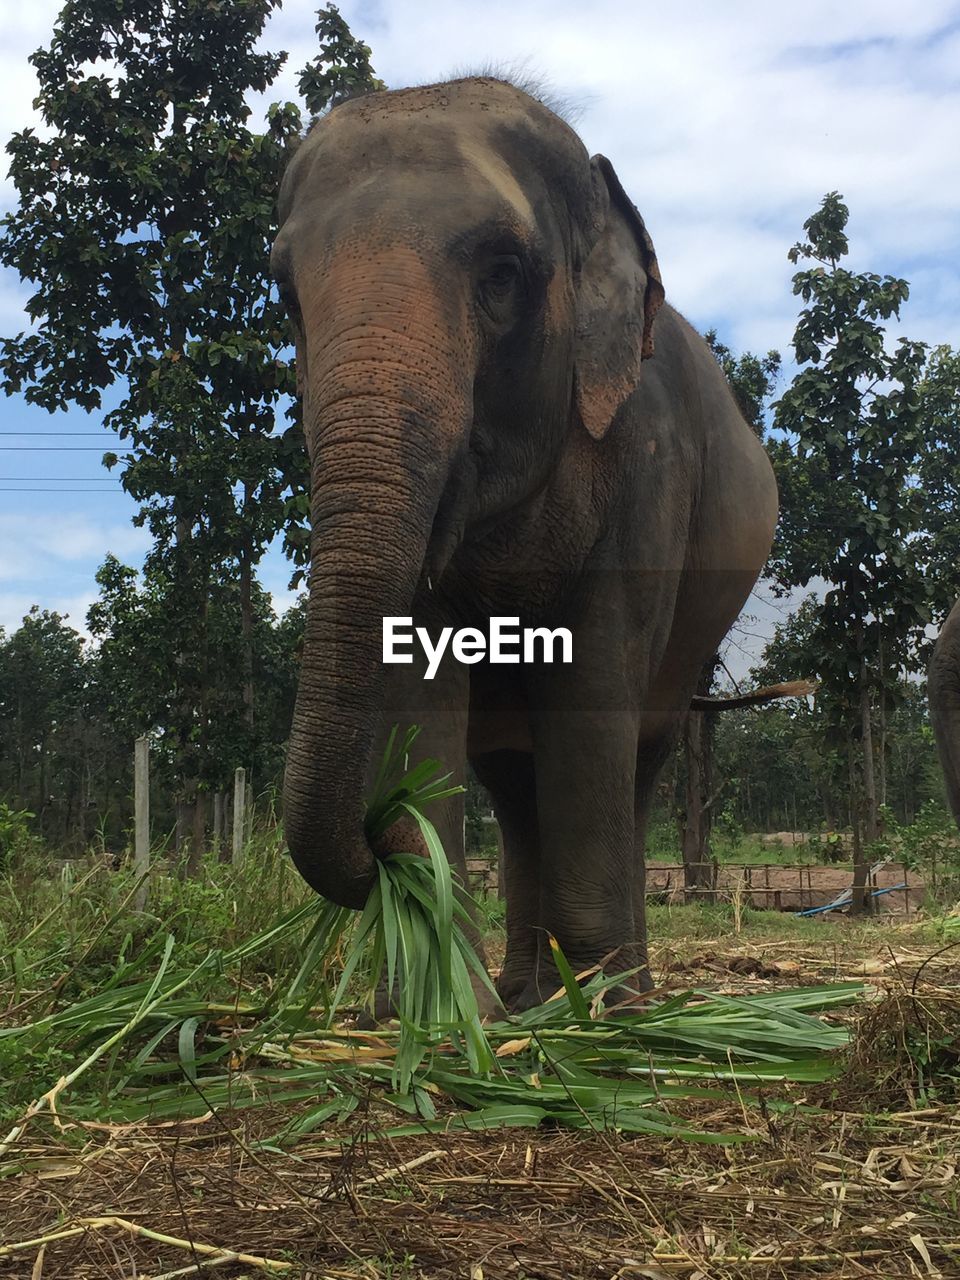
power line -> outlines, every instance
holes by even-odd
[[[104,449],[94,446],[0,446],[0,451],[50,451],[59,453],[71,451],[89,451],[102,453]]]
[[[0,476],[0,482],[6,483],[55,482],[92,482],[108,484],[119,484],[120,480],[113,477],[80,476],[60,477],[37,476],[23,477],[6,477]]]
[[[0,431],[0,436],[48,436],[73,437],[86,437],[103,438],[104,432],[67,432],[45,431],[35,431],[26,430],[22,431]]]
[[[0,492],[27,493],[85,493],[106,495],[112,492],[119,496],[123,494],[124,490],[65,488],[42,488],[38,487],[26,488],[21,488],[9,486],[0,486]]]
[[[30,437],[36,436],[70,438],[94,438],[105,439],[105,432],[63,432],[41,431],[0,431],[0,436],[13,437],[21,436]],[[265,432],[262,437],[269,439],[280,439],[284,432]],[[107,444],[121,444],[127,448],[138,447],[132,444],[127,444],[118,438],[111,441],[105,440]]]

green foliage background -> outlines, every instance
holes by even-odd
[[[35,608],[0,646],[0,797],[19,822],[58,847],[122,847],[129,818],[131,740],[148,733],[161,786],[157,822],[172,822],[173,806],[202,806],[242,763],[268,791],[280,774],[303,625],[302,604],[278,621],[255,575],[266,545],[281,535],[301,576],[309,537],[306,464],[287,321],[268,272],[277,187],[286,162],[309,123],[345,97],[382,88],[370,52],[330,3],[316,15],[317,56],[298,74],[299,102],[277,102],[255,121],[246,99],[269,93],[287,57],[260,44],[278,0],[73,0],[61,10],[50,44],[33,55],[44,129],[18,132],[7,145],[18,204],[2,221],[0,260],[30,284],[31,331],[0,339],[0,382],[50,411],[74,405],[99,413],[123,446],[105,458],[137,501],[153,545],[140,575],[110,556],[96,575],[100,594],[90,613],[91,647],[56,615]],[[770,408],[784,371],[779,354],[734,353],[714,331],[706,336],[749,422],[772,452],[781,492],[781,522],[767,581],[782,592],[809,591],[779,629],[753,676],[761,683],[807,676],[820,682],[816,701],[722,715],[711,730],[723,796],[716,813],[726,831],[862,823],[864,705],[877,742],[878,800],[903,825],[941,796],[923,704],[922,672],[931,631],[960,591],[959,356],[945,345],[931,351],[890,331],[910,293],[906,280],[847,267],[849,211],[834,191],[804,223],[804,237],[789,251],[800,310],[793,342],[796,373]],[[472,783],[467,812],[472,846],[492,843],[482,792]],[[677,801],[668,775],[661,800],[660,830],[675,826]],[[716,663],[704,675],[703,692],[719,682]]]

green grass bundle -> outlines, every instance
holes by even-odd
[[[428,759],[409,769],[409,755],[418,731],[415,727],[398,740],[396,728],[391,733],[368,806],[365,825],[368,838],[373,842],[405,815],[416,820],[429,854],[429,859],[403,852],[378,862],[378,878],[354,932],[330,1013],[331,1020],[340,1006],[350,982],[369,949],[370,1003],[383,976],[402,1028],[395,1069],[397,1088],[405,1092],[428,1049],[449,1037],[457,1048],[462,1046],[473,1073],[486,1076],[495,1066],[495,1058],[484,1033],[471,974],[496,997],[484,966],[466,934],[470,918],[438,836],[425,811],[429,804],[463,790],[447,785],[449,776],[438,777],[439,763]]]
[[[733,998],[689,990],[659,1003],[591,1019],[590,1011],[617,978],[594,973],[581,987],[557,947],[556,960],[565,989],[547,1004],[483,1027],[475,991],[492,987],[472,944],[466,892],[455,883],[436,831],[424,810],[455,791],[430,760],[408,767],[416,731],[392,735],[367,808],[367,834],[374,843],[400,818],[412,818],[423,835],[428,857],[400,852],[380,862],[370,898],[360,914],[310,895],[236,946],[198,956],[163,923],[134,950],[127,932],[109,978],[71,1003],[41,989],[21,1004],[20,1022],[0,1028],[0,1117],[13,1126],[0,1140],[0,1177],[17,1166],[14,1151],[32,1117],[54,1108],[97,1121],[154,1121],[201,1114],[210,1109],[290,1105],[291,1118],[274,1140],[285,1147],[324,1124],[345,1118],[376,1083],[381,1101],[405,1117],[392,1135],[450,1126],[470,1129],[552,1122],[576,1128],[614,1128],[708,1141],[731,1140],[675,1113],[685,1100],[722,1098],[724,1080],[746,1085],[828,1079],[848,1032],[819,1018],[856,999],[862,987],[848,983]],[[357,989],[370,1003],[383,980],[399,1024],[364,1034],[337,1024]],[[436,1114],[440,1096],[462,1110]],[[291,957],[288,970],[276,969],[277,954]],[[96,927],[106,936],[113,917]]]

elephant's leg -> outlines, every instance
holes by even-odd
[[[635,964],[641,968],[630,984],[649,991],[652,985],[648,965],[648,947],[646,923],[645,868],[646,839],[650,810],[661,770],[675,744],[675,736],[664,735],[654,740],[642,742],[638,751],[635,786],[635,859],[632,894],[635,931],[634,940]]]
[[[635,837],[634,790],[638,728],[636,691],[625,676],[618,678],[614,662],[599,659],[565,667],[544,669],[537,679],[537,704],[531,707],[541,854],[540,925],[555,938],[575,972],[595,964],[614,952],[607,969],[633,968]],[[562,985],[547,947],[541,947],[535,974],[514,1003],[520,1010],[541,1002]],[[581,651],[590,649],[581,635]]]
[[[506,907],[506,956],[497,984],[498,993],[508,1008],[527,985],[536,969],[539,937],[540,848],[533,758],[529,753],[513,750],[500,750],[475,757],[472,762],[477,777],[490,793],[503,838],[503,857],[501,869]]]

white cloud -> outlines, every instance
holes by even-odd
[[[19,627],[23,617],[34,604],[67,616],[70,625],[88,640],[86,613],[98,594],[94,579],[98,567],[110,551],[124,561],[139,565],[149,545],[149,534],[131,524],[118,522],[102,523],[82,512],[52,513],[39,511],[34,514],[0,514],[0,625],[8,635]]]
[[[34,70],[27,60],[36,49],[49,44],[55,20],[62,5],[58,0],[31,0],[30,4],[8,4],[3,6],[0,21],[0,72],[4,89],[0,99],[0,132],[4,145],[11,135],[28,127],[36,127],[41,123],[31,104],[37,93],[37,83]]]
[[[38,514],[0,514],[0,579],[11,581],[33,581],[59,577],[65,568],[92,561],[98,565],[110,551],[122,559],[130,557],[139,560],[150,545],[149,533],[126,523],[101,524],[89,516],[79,513],[67,513],[54,516]]]
[[[825,192],[838,188],[848,200],[853,267],[905,275],[915,283],[902,330],[925,340],[960,342],[960,321],[951,297],[960,284],[960,168],[952,161],[960,131],[960,91],[955,74],[960,46],[960,6],[950,0],[905,7],[894,0],[854,0],[842,6],[815,0],[799,8],[745,0],[734,6],[699,0],[658,7],[600,0],[588,10],[570,0],[490,0],[482,6],[446,0],[352,0],[341,7],[354,32],[372,46],[375,67],[392,87],[433,79],[489,62],[526,63],[583,108],[578,129],[590,149],[608,155],[646,219],[657,246],[669,298],[697,323],[717,323],[727,340],[763,348],[788,344],[797,312],[786,254]],[[287,4],[269,29],[265,45],[291,50],[283,81],[264,98],[293,97],[296,73],[314,52],[312,1]]]
[[[281,538],[275,538],[258,565],[257,575],[270,600],[277,617],[283,616],[297,601],[305,588],[290,590],[289,583],[295,567],[283,552]]]
[[[907,276],[913,289],[894,333],[960,346],[960,170],[955,157],[960,128],[960,6],[953,0],[904,5],[901,0],[810,0],[801,7],[751,0],[726,5],[704,0],[658,5],[599,0],[589,6],[569,0],[341,0],[341,10],[355,33],[371,45],[376,70],[393,86],[422,82],[490,62],[527,63],[582,109],[578,129],[590,149],[608,154],[654,236],[669,297],[696,325],[714,325],[734,348],[788,350],[797,312],[786,254],[826,191],[840,189],[850,206],[851,267]],[[37,0],[28,6],[6,5],[0,35],[0,135],[36,122],[29,105],[36,88],[25,56],[48,40],[61,0]],[[58,566],[80,570],[85,555],[98,564],[109,538],[90,524],[64,532],[39,516],[34,523],[0,529],[0,575],[11,581],[11,557],[31,555],[38,580],[54,586]],[[267,102],[296,98],[296,74],[315,51],[315,0],[288,0],[269,25],[262,47],[291,53],[281,79],[256,101],[256,120]],[[8,279],[0,287],[0,333],[16,330],[20,285]],[[286,598],[285,567],[267,579],[279,606]],[[0,203],[11,201],[12,187],[0,182]]]
[[[273,610],[278,618],[282,617],[290,608],[297,604],[302,594],[301,590],[293,591],[285,588],[280,590],[271,590],[269,594]]]
[[[915,281],[911,310],[924,315],[925,340],[960,340],[950,289],[960,286],[955,246],[960,238],[960,167],[951,161],[960,131],[960,92],[955,73],[960,51],[960,7],[952,0],[905,6],[893,0],[854,0],[842,6],[814,0],[799,9],[750,0],[729,6],[698,0],[667,6],[632,5],[620,0],[598,0],[587,13],[574,0],[490,0],[482,6],[458,0],[343,0],[342,9],[353,30],[372,46],[375,66],[391,86],[420,82],[486,63],[527,64],[583,108],[579,130],[590,148],[607,153],[646,218],[658,248],[669,297],[695,321],[719,322],[726,337],[759,333],[758,315],[773,322],[778,337],[758,338],[761,347],[787,341],[796,312],[785,254],[826,190],[841,189],[851,206],[852,265],[906,275]],[[31,121],[32,74],[25,55],[48,39],[60,0],[41,0],[7,13],[0,66],[8,91],[0,108],[0,133]],[[281,78],[256,104],[296,96],[297,71],[315,53],[314,0],[290,0],[269,24],[262,46],[291,53]],[[9,323],[22,293],[16,285],[0,292],[0,315]],[[933,296],[921,297],[921,285],[930,282]]]
[[[96,594],[93,590],[70,595],[54,594],[44,599],[41,608],[62,614],[68,625],[89,641],[90,635],[86,623],[87,611],[96,598]],[[19,628],[24,617],[37,602],[35,596],[23,593],[2,591],[0,595],[0,628],[8,636]]]

